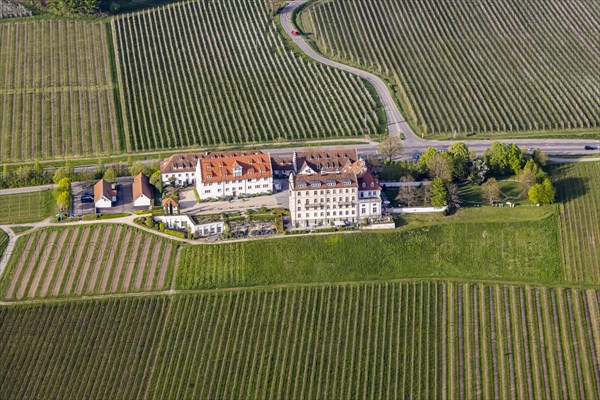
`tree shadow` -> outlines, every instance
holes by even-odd
[[[575,177],[567,177],[558,180],[555,184],[557,191],[557,202],[563,203],[574,200],[585,195],[589,190],[589,178]]]

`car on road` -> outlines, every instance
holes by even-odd
[[[419,159],[421,155],[421,154],[417,152],[413,154],[413,159],[415,160],[419,160]]]
[[[536,149],[534,147],[530,147],[526,150],[529,152],[532,152]]]
[[[599,147],[588,145],[587,145],[583,148],[586,150],[597,150],[598,148]]]
[[[81,197],[81,202],[84,203],[93,203],[94,201],[94,199],[92,195],[88,194],[83,194]]]

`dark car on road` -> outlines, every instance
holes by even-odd
[[[588,145],[587,145],[583,148],[586,150],[597,150],[598,148],[599,147]]]

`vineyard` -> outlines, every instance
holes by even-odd
[[[5,251],[8,244],[9,239],[8,235],[5,231],[0,229],[0,259],[2,258],[4,251]]]
[[[288,48],[262,0],[218,0],[185,2],[114,18],[111,23],[117,58],[120,93],[124,107],[127,150],[138,150],[245,143],[260,143],[265,141],[354,136],[377,132],[386,123],[378,118],[375,101],[364,84],[359,78],[319,64],[308,62]]]
[[[0,49],[0,157],[3,161],[30,160],[37,158],[56,158],[68,155],[108,154],[121,147],[118,126],[114,87],[111,73],[107,24],[58,20],[37,20],[30,22],[0,23],[0,36],[2,43]]]
[[[25,17],[32,15],[31,11],[19,4],[17,4],[7,0],[0,0],[0,19],[8,18]]]
[[[600,163],[596,162],[589,163],[563,164],[553,169],[553,177],[557,184],[558,197],[561,202],[558,221],[559,225],[559,236],[564,268],[564,280],[572,282],[579,282],[600,283]]]
[[[372,233],[374,232],[302,237],[212,245],[202,245],[183,248],[176,276],[176,288],[191,289],[290,283],[331,282],[441,277],[542,282],[554,282],[560,279],[560,260],[556,250],[558,246],[555,216],[538,221],[506,223],[457,223],[437,225],[400,232]]]
[[[600,10],[596,2],[584,0],[563,1],[549,0],[464,1],[392,0],[362,0],[350,1],[335,0],[316,3],[301,15],[301,23],[323,53],[331,57],[372,70],[387,77],[394,83],[398,98],[408,118],[419,131],[430,134],[559,130],[582,128],[598,128],[600,121],[600,68],[600,48],[597,44]]]
[[[14,251],[0,283],[1,296],[9,300],[126,292],[138,292],[158,290],[170,287],[177,248],[176,242],[163,239],[126,226],[114,225],[90,225],[85,227],[69,228],[56,228],[37,231],[24,236],[17,241]]]
[[[0,195],[0,224],[19,224],[39,221],[54,215],[55,209],[55,202],[53,194],[51,190],[41,191],[15,194],[5,195]]]
[[[329,398],[595,398],[600,384],[598,352],[600,329],[600,291],[574,289],[450,283],[416,282],[292,288],[257,291],[253,290],[117,300],[64,302],[30,306],[16,306],[0,308],[0,398],[17,398]]]

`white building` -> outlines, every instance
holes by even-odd
[[[188,153],[182,154],[175,154],[161,162],[160,167],[162,180],[164,184],[185,185],[191,185],[196,183],[196,167],[199,160],[215,158],[223,158],[235,156],[262,154],[260,150],[252,150],[250,151],[211,152]]]
[[[290,188],[289,193],[292,224],[297,227],[305,227],[312,228],[320,226],[342,225],[380,218],[382,213],[381,186],[364,161],[356,158],[356,152],[334,151],[319,151],[314,154],[307,152],[294,154],[294,159],[297,169],[297,174],[290,174],[289,183]]]
[[[198,160],[196,168],[196,189],[200,199],[212,199],[233,196],[265,194],[272,193],[273,189],[273,174],[270,156],[266,154],[257,154],[253,155],[236,156],[220,158],[209,158]]]
[[[115,186],[104,179],[100,179],[94,186],[94,202],[96,208],[111,208],[113,202],[116,202],[116,193]]]
[[[153,194],[153,190],[150,184],[148,176],[141,173],[134,177],[134,181],[132,186],[133,196],[133,203],[135,207],[150,207],[152,203]]]
[[[167,215],[165,216],[158,216],[154,217],[155,221],[164,223],[167,229],[183,231],[189,231],[193,233],[196,233],[200,236],[208,236],[221,234],[224,229],[224,221],[216,221],[204,223],[199,223],[191,217],[187,215]]]

